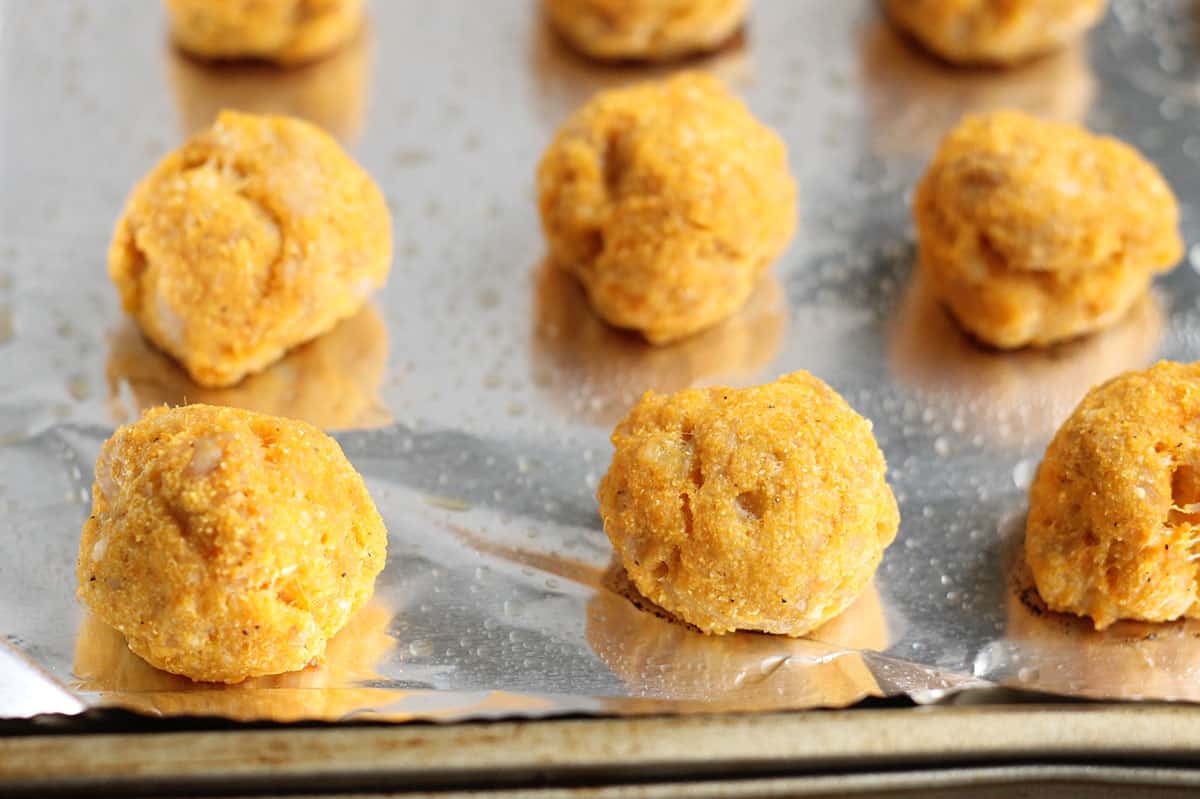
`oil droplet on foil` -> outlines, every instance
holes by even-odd
[[[1015,486],[1020,489],[1026,490],[1031,486],[1036,470],[1036,463],[1030,458],[1020,460],[1014,467],[1012,473],[1012,478]]]

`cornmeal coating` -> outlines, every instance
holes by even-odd
[[[749,0],[544,0],[543,5],[549,21],[574,49],[593,58],[605,60],[667,60],[715,49],[733,37],[744,23]]]
[[[1160,363],[1147,370],[1126,373],[1090,391],[1052,440],[1031,488],[1025,554],[1041,597],[1051,609],[1091,617],[1096,628],[1101,630],[1119,619],[1165,621],[1185,616],[1200,617],[1197,580],[1200,575],[1200,460],[1197,456],[1200,439],[1193,421],[1200,415],[1200,364]]]
[[[179,360],[195,381],[205,387],[229,386],[277,360],[289,349],[315,337],[357,312],[371,292],[384,283],[390,267],[392,245],[389,213],[384,198],[370,177],[324,132],[300,120],[225,111],[214,124],[162,160],[134,190],[118,223],[109,252],[109,270],[126,310],[155,344]]]
[[[292,65],[313,60],[336,50],[359,33],[364,21],[363,0],[166,0],[173,38],[179,47],[193,55],[208,59],[261,59],[285,65]]]
[[[964,327],[983,342],[1005,349],[1069,339],[1114,324],[1144,294],[1154,274],[1168,271],[1182,255],[1176,199],[1158,170],[1127,145],[1110,137],[1096,136],[1074,125],[1041,121],[1013,111],[966,117],[944,140],[916,191],[913,205],[922,267],[933,289]]]
[[[386,531],[363,482],[335,441],[307,423],[237,409],[195,405],[150,410],[138,422],[119,428],[103,448],[96,465],[92,514],[83,526],[78,565],[79,594],[97,617],[124,634],[131,650],[156,667],[200,681],[235,683],[250,677],[292,671],[320,661],[328,641],[369,598],[386,558]]]
[[[711,326],[733,314],[746,301],[762,271],[784,250],[796,226],[796,188],[788,171],[786,147],[713,77],[689,71],[668,79],[600,93],[568,120],[544,155],[538,170],[539,208],[552,259],[580,279],[596,312],[614,326],[638,330],[652,343],[667,343]]]
[[[605,529],[631,581],[647,599],[706,633],[719,634],[741,629],[800,636],[818,627],[845,609],[867,585],[898,528],[897,504],[885,480],[885,463],[868,421],[854,412],[836,392],[807,372],[796,372],[769,384],[743,389],[692,389],[666,396],[648,392],[613,432],[614,457],[597,493]]]
[[[1004,65],[1022,61],[1062,48],[1076,39],[1100,20],[1105,10],[1107,0],[885,0],[885,9],[892,22],[938,56],[955,63]]]

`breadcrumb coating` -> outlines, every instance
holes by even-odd
[[[936,291],[962,325],[983,342],[1005,349],[1069,339],[1111,325],[1122,317],[1147,288],[1153,275],[1170,269],[1182,255],[1176,199],[1158,170],[1129,146],[1113,138],[1093,135],[1074,125],[1042,121],[1015,111],[966,117],[944,140],[916,191],[913,205],[922,266]]]
[[[1161,621],[1200,616],[1197,582],[1200,575],[1200,442],[1193,423],[1200,414],[1200,364],[1160,363],[1144,371],[1126,373],[1091,390],[1051,441],[1031,488],[1025,547],[1038,592],[1051,609],[1091,617],[1096,628],[1103,629],[1119,619]]]
[[[614,457],[597,493],[605,529],[632,582],[647,599],[706,633],[720,634],[742,629],[801,636],[841,613],[867,585],[899,526],[898,506],[885,480],[885,463],[866,420],[854,412],[832,389],[808,373],[797,372],[765,385],[742,389],[692,389],[666,396],[648,392],[613,432]]]
[[[83,526],[78,564],[79,594],[97,617],[124,634],[131,650],[155,667],[199,681],[237,683],[249,677],[293,671],[321,660],[327,642],[370,597],[386,557],[386,531],[363,482],[333,439],[306,423],[236,409],[193,405],[175,409],[152,408],[138,422],[122,427],[105,443],[96,465],[92,513]]]
[[[288,350],[323,333],[359,310],[371,292],[383,284],[390,268],[392,245],[389,213],[384,198],[370,177],[342,151],[337,142],[314,126],[298,120],[225,111],[212,126],[163,159],[133,191],[115,231],[109,254],[109,271],[126,310],[154,343],[180,361],[197,383],[207,387],[226,387],[276,361]]]
[[[600,93],[566,122],[543,157],[538,172],[539,208],[552,259],[580,279],[596,312],[614,326],[638,330],[652,343],[665,343],[693,334],[730,316],[745,303],[760,275],[788,244],[796,225],[796,193],[782,140],[759,122],[715,78],[697,73],[683,73],[669,79]]]

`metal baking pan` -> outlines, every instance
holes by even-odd
[[[1195,700],[1200,643],[1194,624],[1120,625],[1102,634],[1031,603],[1014,559],[1029,478],[1052,432],[1090,385],[1161,358],[1192,360],[1200,331],[1200,290],[1191,256],[1114,330],[1047,351],[1002,354],[980,350],[956,329],[915,279],[908,193],[939,138],[964,112],[1009,107],[1083,123],[1129,140],[1160,166],[1181,198],[1184,238],[1197,242],[1200,154],[1197,42],[1190,3],[1114,0],[1108,18],[1082,45],[1014,71],[955,70],[930,59],[889,29],[872,1],[756,0],[748,26],[726,49],[685,66],[715,72],[787,141],[801,194],[801,226],[794,242],[743,313],[719,328],[670,348],[651,348],[598,322],[574,282],[547,266],[533,201],[533,166],[559,123],[594,91],[664,74],[666,67],[595,66],[571,54],[546,28],[534,2],[374,3],[364,35],[336,57],[294,70],[199,64],[170,47],[160,7],[123,0],[31,5],[0,1],[0,531],[0,718],[118,706],[153,716],[215,716],[231,721],[538,719],[553,716],[664,717],[845,707],[871,695],[928,701],[1003,684],[1075,697]],[[305,417],[332,430],[367,481],[390,530],[390,556],[373,604],[334,642],[327,667],[230,688],[196,685],[146,667],[74,600],[74,561],[97,449],[114,427],[152,404],[201,399]],[[642,390],[761,382],[802,367],[824,378],[875,424],[904,520],[872,587],[843,618],[806,641],[747,634],[708,639],[635,609],[622,595],[592,494],[607,465],[611,427]],[[361,314],[243,386],[203,393],[123,319],[104,267],[109,235],[127,192],[158,158],[225,106],[306,116],[336,134],[386,191],[398,244],[390,283]],[[1041,748],[1047,739],[1033,727],[1013,750]],[[1192,721],[1191,708],[1170,708],[1170,718]],[[764,716],[785,726],[810,717]]]

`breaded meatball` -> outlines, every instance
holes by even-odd
[[[298,64],[323,56],[340,47],[356,35],[364,23],[363,0],[166,0],[173,39],[180,48],[197,57],[216,60],[237,59],[259,59],[286,65]]]
[[[715,49],[727,41],[742,27],[749,0],[543,0],[544,9],[552,25],[576,50],[593,58],[608,60],[632,59],[653,61],[670,59]]]
[[[357,312],[370,293],[385,282],[391,259],[390,217],[384,198],[370,177],[326,134],[310,124],[289,118],[223,112],[212,126],[163,159],[134,190],[118,223],[109,252],[109,271],[126,310],[155,344],[179,360],[196,382],[207,387],[229,386],[277,360],[289,349],[315,337]]]
[[[796,193],[783,142],[760,122],[714,78],[697,73],[683,73],[672,78],[599,94],[567,121],[543,157],[538,171],[539,209],[552,260],[580,278],[597,313],[615,326],[639,331],[652,343],[666,343],[702,330],[730,316],[746,301],[762,271],[784,250],[796,225]]]
[[[648,392],[613,432],[614,458],[597,491],[604,527],[633,584],[647,599],[706,633],[719,634],[742,629],[801,636],[818,627],[845,609],[867,585],[899,526],[897,503],[885,480],[885,462],[873,436],[870,422],[855,413],[837,393],[809,373],[797,372],[766,385],[742,389],[719,388],[693,389],[665,396]]]
[[[1122,618],[1161,622],[1185,616],[1200,617],[1197,579],[1200,575],[1200,443],[1194,421],[1200,414],[1200,364],[1160,363],[1144,371],[1126,373],[1090,391],[1050,444],[1031,487],[1026,536],[1026,556],[1040,594],[1051,609],[1090,617],[1099,630]]]
[[[386,557],[386,531],[363,482],[333,439],[306,423],[235,409],[193,404],[182,408],[149,410],[139,421],[121,428],[105,443],[96,465],[92,512],[83,527],[78,564],[79,594],[97,617],[124,634],[131,650],[156,667],[200,681],[236,683],[249,677],[293,671],[321,660],[327,642],[369,598]]]
[[[352,141],[361,129],[368,95],[370,48],[367,35],[363,34],[355,37],[328,58],[282,71],[271,64],[248,62],[214,64],[194,59],[173,49],[166,53],[168,72],[183,132],[191,135],[211,125],[222,110],[228,109],[251,113],[291,116],[313,123],[343,142]]]
[[[111,336],[106,371],[115,422],[122,423],[154,406],[196,403],[234,407],[306,421],[323,429],[380,427],[393,421],[379,394],[387,360],[388,341],[385,323],[369,304],[325,334],[288,352],[282,359],[232,387],[213,389],[199,386],[167,356],[148,343],[133,323],[125,323]]]
[[[670,345],[653,347],[638,336],[605,325],[588,307],[586,296],[575,278],[548,263],[537,272],[534,298],[535,322],[533,333],[534,383],[547,390],[560,405],[587,422],[611,428],[628,411],[646,389],[667,392],[724,380],[739,384],[751,381],[777,353],[787,324],[787,307],[783,287],[771,273],[764,275],[742,309],[723,322],[696,335]]]
[[[967,117],[943,141],[914,195],[914,213],[919,243],[920,268],[926,272],[932,288],[966,329],[986,344],[1006,349],[1069,339],[1114,324],[1144,294],[1154,274],[1169,270],[1182,255],[1176,199],[1158,170],[1127,145],[1112,138],[1093,135],[1074,125],[1041,121],[1014,111]]]
[[[1102,17],[1106,6],[1105,0],[885,0],[885,9],[892,22],[940,57],[954,63],[1003,65],[1023,61],[1061,48],[1079,37]]]

